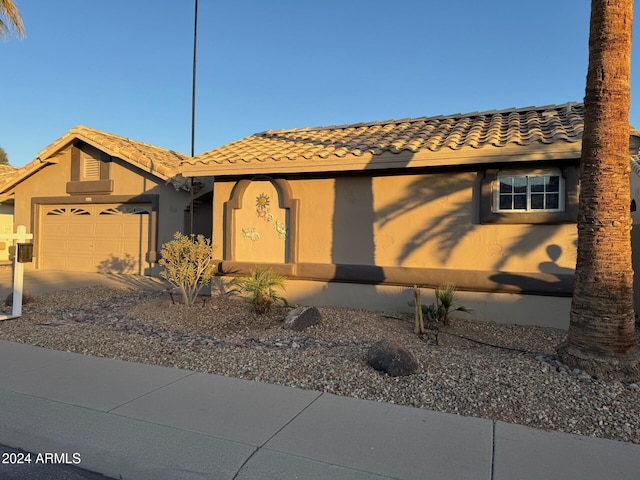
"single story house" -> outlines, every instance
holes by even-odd
[[[578,172],[583,128],[583,104],[568,104],[338,126],[261,132],[181,162],[182,176],[215,177],[212,238],[219,247],[219,271],[223,274],[248,273],[258,265],[267,265],[288,277],[287,295],[292,302],[307,304],[329,304],[393,310],[407,309],[413,284],[432,289],[443,282],[453,282],[461,291],[461,303],[474,309],[476,317],[491,320],[566,327],[568,323],[577,245]],[[424,303],[434,301],[428,289],[423,295]],[[632,153],[638,151],[638,136],[633,136]]]
[[[252,135],[194,157],[84,127],[76,127],[44,149],[34,161],[0,184],[0,195],[15,202],[15,225],[23,224],[33,233],[36,253],[33,268],[132,273],[158,275],[159,248],[177,231],[201,233],[214,241],[219,274],[217,288],[223,289],[231,276],[249,273],[259,265],[268,266],[288,277],[286,296],[291,303],[346,306],[391,311],[408,311],[414,284],[423,288],[423,303],[433,303],[433,288],[450,281],[460,289],[460,303],[474,309],[476,318],[503,322],[567,327],[576,259],[578,182],[584,115],[582,103],[566,104],[315,128],[269,131]],[[632,193],[640,202],[640,173],[632,175]],[[638,154],[640,135],[632,129],[630,155]],[[189,217],[191,203],[194,207],[193,223]]]
[[[184,230],[191,203],[191,187],[198,188],[199,197],[205,194],[206,185],[179,175],[179,164],[187,158],[179,153],[85,127],[80,126],[72,129],[40,152],[37,158],[5,180],[0,179],[0,197],[14,203],[14,225],[25,225],[34,236],[34,262],[29,267],[37,269],[156,275],[161,271],[157,263],[161,244],[171,240],[175,232]],[[193,208],[199,224],[210,233],[211,208],[208,201],[200,208]]]

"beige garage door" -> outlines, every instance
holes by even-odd
[[[82,204],[78,205],[44,205],[41,210],[39,263],[41,269],[91,272],[143,274],[146,267],[145,257],[150,248],[151,205],[142,204]]]

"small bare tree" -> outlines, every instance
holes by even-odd
[[[189,306],[194,303],[203,287],[209,284],[215,273],[215,266],[213,262],[213,254],[214,248],[211,244],[210,239],[206,239],[203,235],[188,237],[179,232],[175,232],[173,240],[164,244],[161,250],[161,258],[159,264],[166,268],[159,275],[180,290],[185,305]]]

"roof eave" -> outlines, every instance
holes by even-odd
[[[20,183],[28,178],[49,164],[55,164],[59,162],[53,158],[42,160],[39,157],[19,169],[13,174],[7,178],[3,179],[0,183],[0,194],[5,195],[13,189]]]
[[[561,141],[550,144],[536,143],[524,146],[515,144],[501,147],[490,147],[476,148],[468,147],[455,150],[451,149],[442,149],[437,151],[423,150],[416,152],[405,150],[397,153],[387,152],[378,155],[368,152],[360,155],[348,154],[341,156],[315,157],[308,159],[293,158],[276,161],[272,160],[261,162],[256,160],[245,163],[228,163],[221,164],[210,162],[205,164],[201,162],[183,163],[181,170],[184,177],[201,176],[228,176],[266,174],[287,174],[402,169],[429,167],[446,167],[501,163],[515,163],[531,161],[545,161],[579,159],[581,154],[581,141]]]

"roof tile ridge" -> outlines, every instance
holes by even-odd
[[[281,129],[271,129],[253,134],[252,136],[264,136],[285,133],[297,133],[305,131],[344,130],[352,128],[370,127],[382,125],[396,125],[406,123],[426,122],[436,120],[441,120],[457,118],[458,119],[509,114],[513,113],[534,112],[540,112],[556,110],[567,110],[567,114],[573,112],[575,108],[582,108],[584,103],[578,102],[570,101],[563,104],[551,104],[540,106],[512,107],[482,111],[474,111],[466,113],[462,113],[442,114],[429,116],[409,117],[398,119],[377,120],[348,124]]]
[[[518,113],[519,114],[527,112],[542,112],[546,111],[568,109],[572,111],[576,108],[582,108],[583,103],[570,101],[563,104],[552,104],[541,106],[534,106],[534,105],[523,107],[513,107],[501,109],[496,109],[484,111],[477,111],[463,114],[447,115],[449,116],[472,117],[490,116],[497,115],[502,115],[514,113]]]
[[[141,141],[120,135],[86,126],[79,125],[79,126],[73,128],[67,133],[78,133],[87,131],[91,133],[100,135],[106,138],[106,139],[119,140],[136,147],[141,146],[149,147],[151,149],[168,153],[175,154],[181,157],[188,157],[188,156],[180,152]]]

